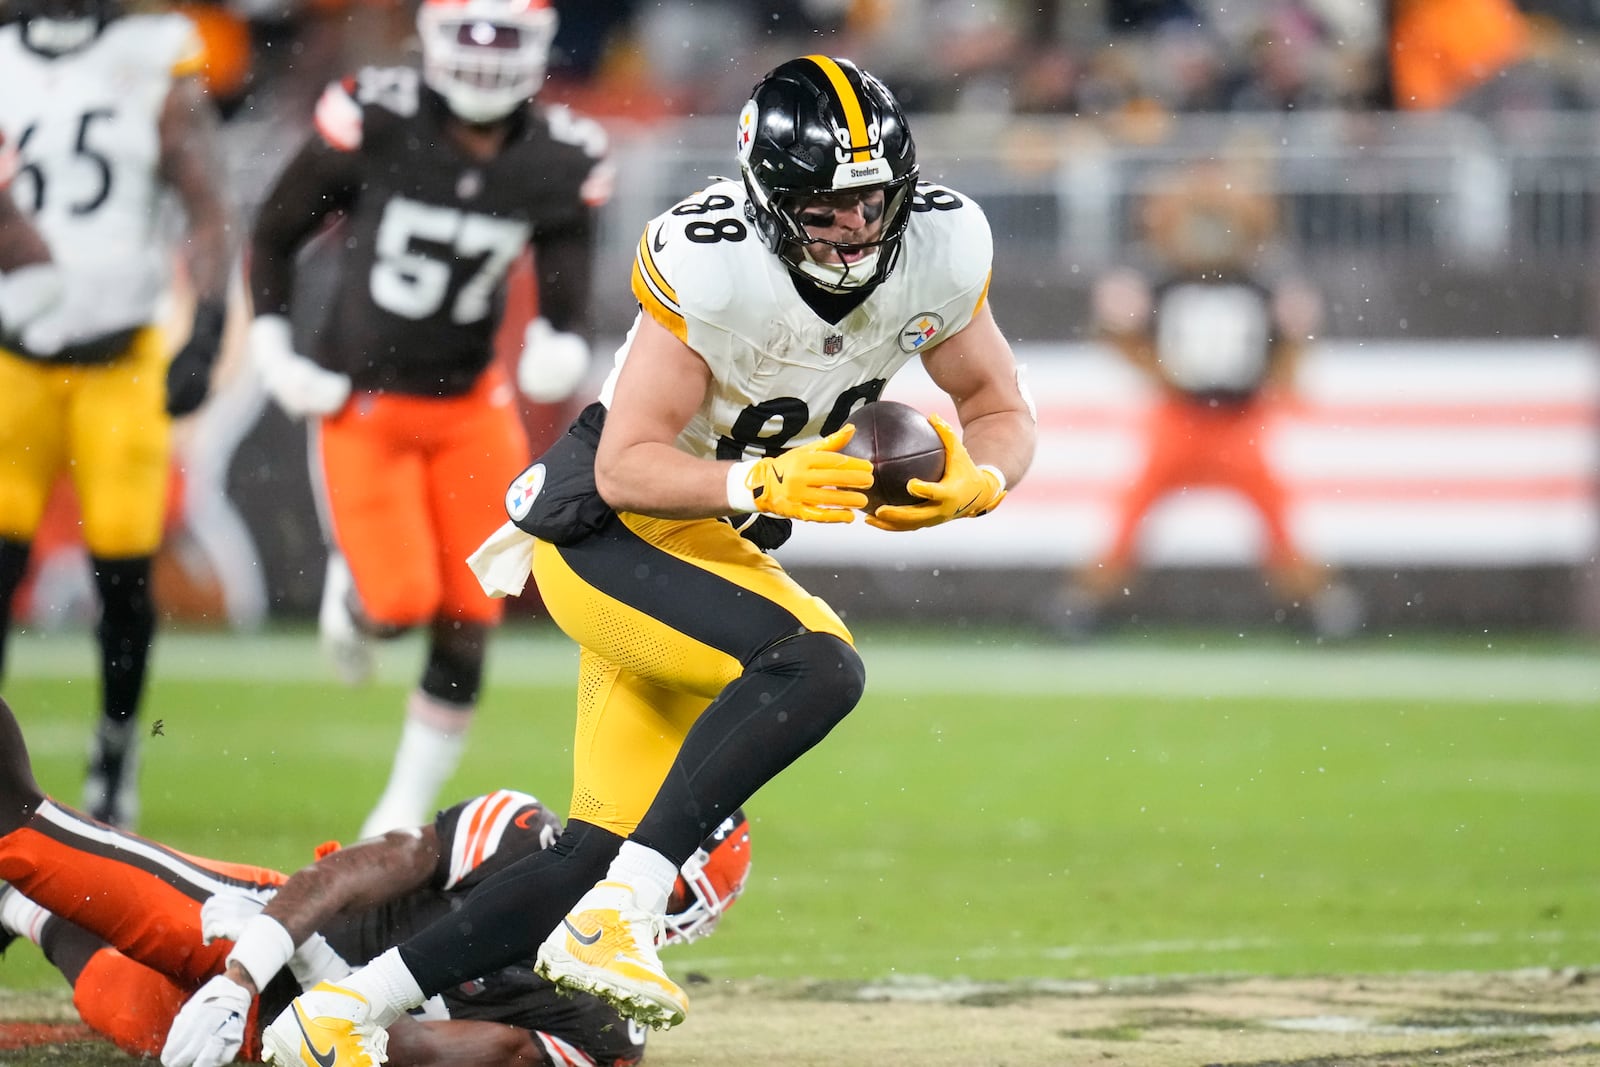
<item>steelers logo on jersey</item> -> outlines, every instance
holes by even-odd
[[[924,312],[910,319],[902,328],[899,335],[899,345],[903,352],[913,353],[919,351],[930,343],[944,327],[944,321],[940,315],[930,312]]]

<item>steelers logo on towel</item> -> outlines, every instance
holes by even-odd
[[[505,500],[507,513],[514,522],[526,518],[545,481],[546,471],[543,463],[536,463],[527,469],[515,479],[508,489]]]

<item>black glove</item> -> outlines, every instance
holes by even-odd
[[[198,408],[207,396],[211,370],[220,349],[226,317],[225,305],[220,302],[206,301],[197,306],[190,338],[169,364],[166,383],[166,411],[170,416],[179,417],[189,414]]]

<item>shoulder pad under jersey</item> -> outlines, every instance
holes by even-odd
[[[445,871],[443,889],[455,888],[495,857],[500,857],[497,866],[548,847],[562,831],[560,821],[533,795],[511,790],[497,790],[456,805],[440,814],[435,823],[440,832],[441,847],[448,850],[448,855],[441,857]]]
[[[993,238],[986,216],[979,205],[964,194],[932,183],[920,182],[916,190],[905,244],[897,270],[911,272],[920,286],[929,286],[936,290],[947,289],[952,294],[982,288],[987,282],[993,265]]]
[[[378,109],[403,119],[413,117],[420,108],[421,81],[419,73],[412,67],[366,67],[354,76],[349,76],[329,84],[319,99],[314,114],[315,127],[326,143],[342,151],[356,151],[363,142],[369,109]]]
[[[633,291],[645,312],[680,338],[687,340],[687,316],[714,322],[760,279],[768,277],[764,258],[773,256],[744,215],[745,194],[740,184],[724,179],[684,199],[648,223],[638,246],[632,280]],[[687,279],[693,283],[679,289]]]

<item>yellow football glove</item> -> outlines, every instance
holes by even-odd
[[[925,499],[929,503],[895,506],[881,506],[865,520],[872,526],[889,531],[908,531],[936,525],[959,518],[980,516],[993,510],[1007,494],[1003,474],[994,467],[976,465],[954,429],[938,415],[930,415],[929,420],[943,441],[946,456],[944,476],[936,483],[913,478],[906,483],[910,492]]]
[[[850,440],[855,427],[847,425],[828,437],[772,457],[735,464],[728,475],[729,506],[744,513],[757,511],[788,518],[819,522],[847,523],[853,521],[857,510],[868,501],[863,491],[873,483],[873,469],[869,460],[840,454],[838,450]]]

